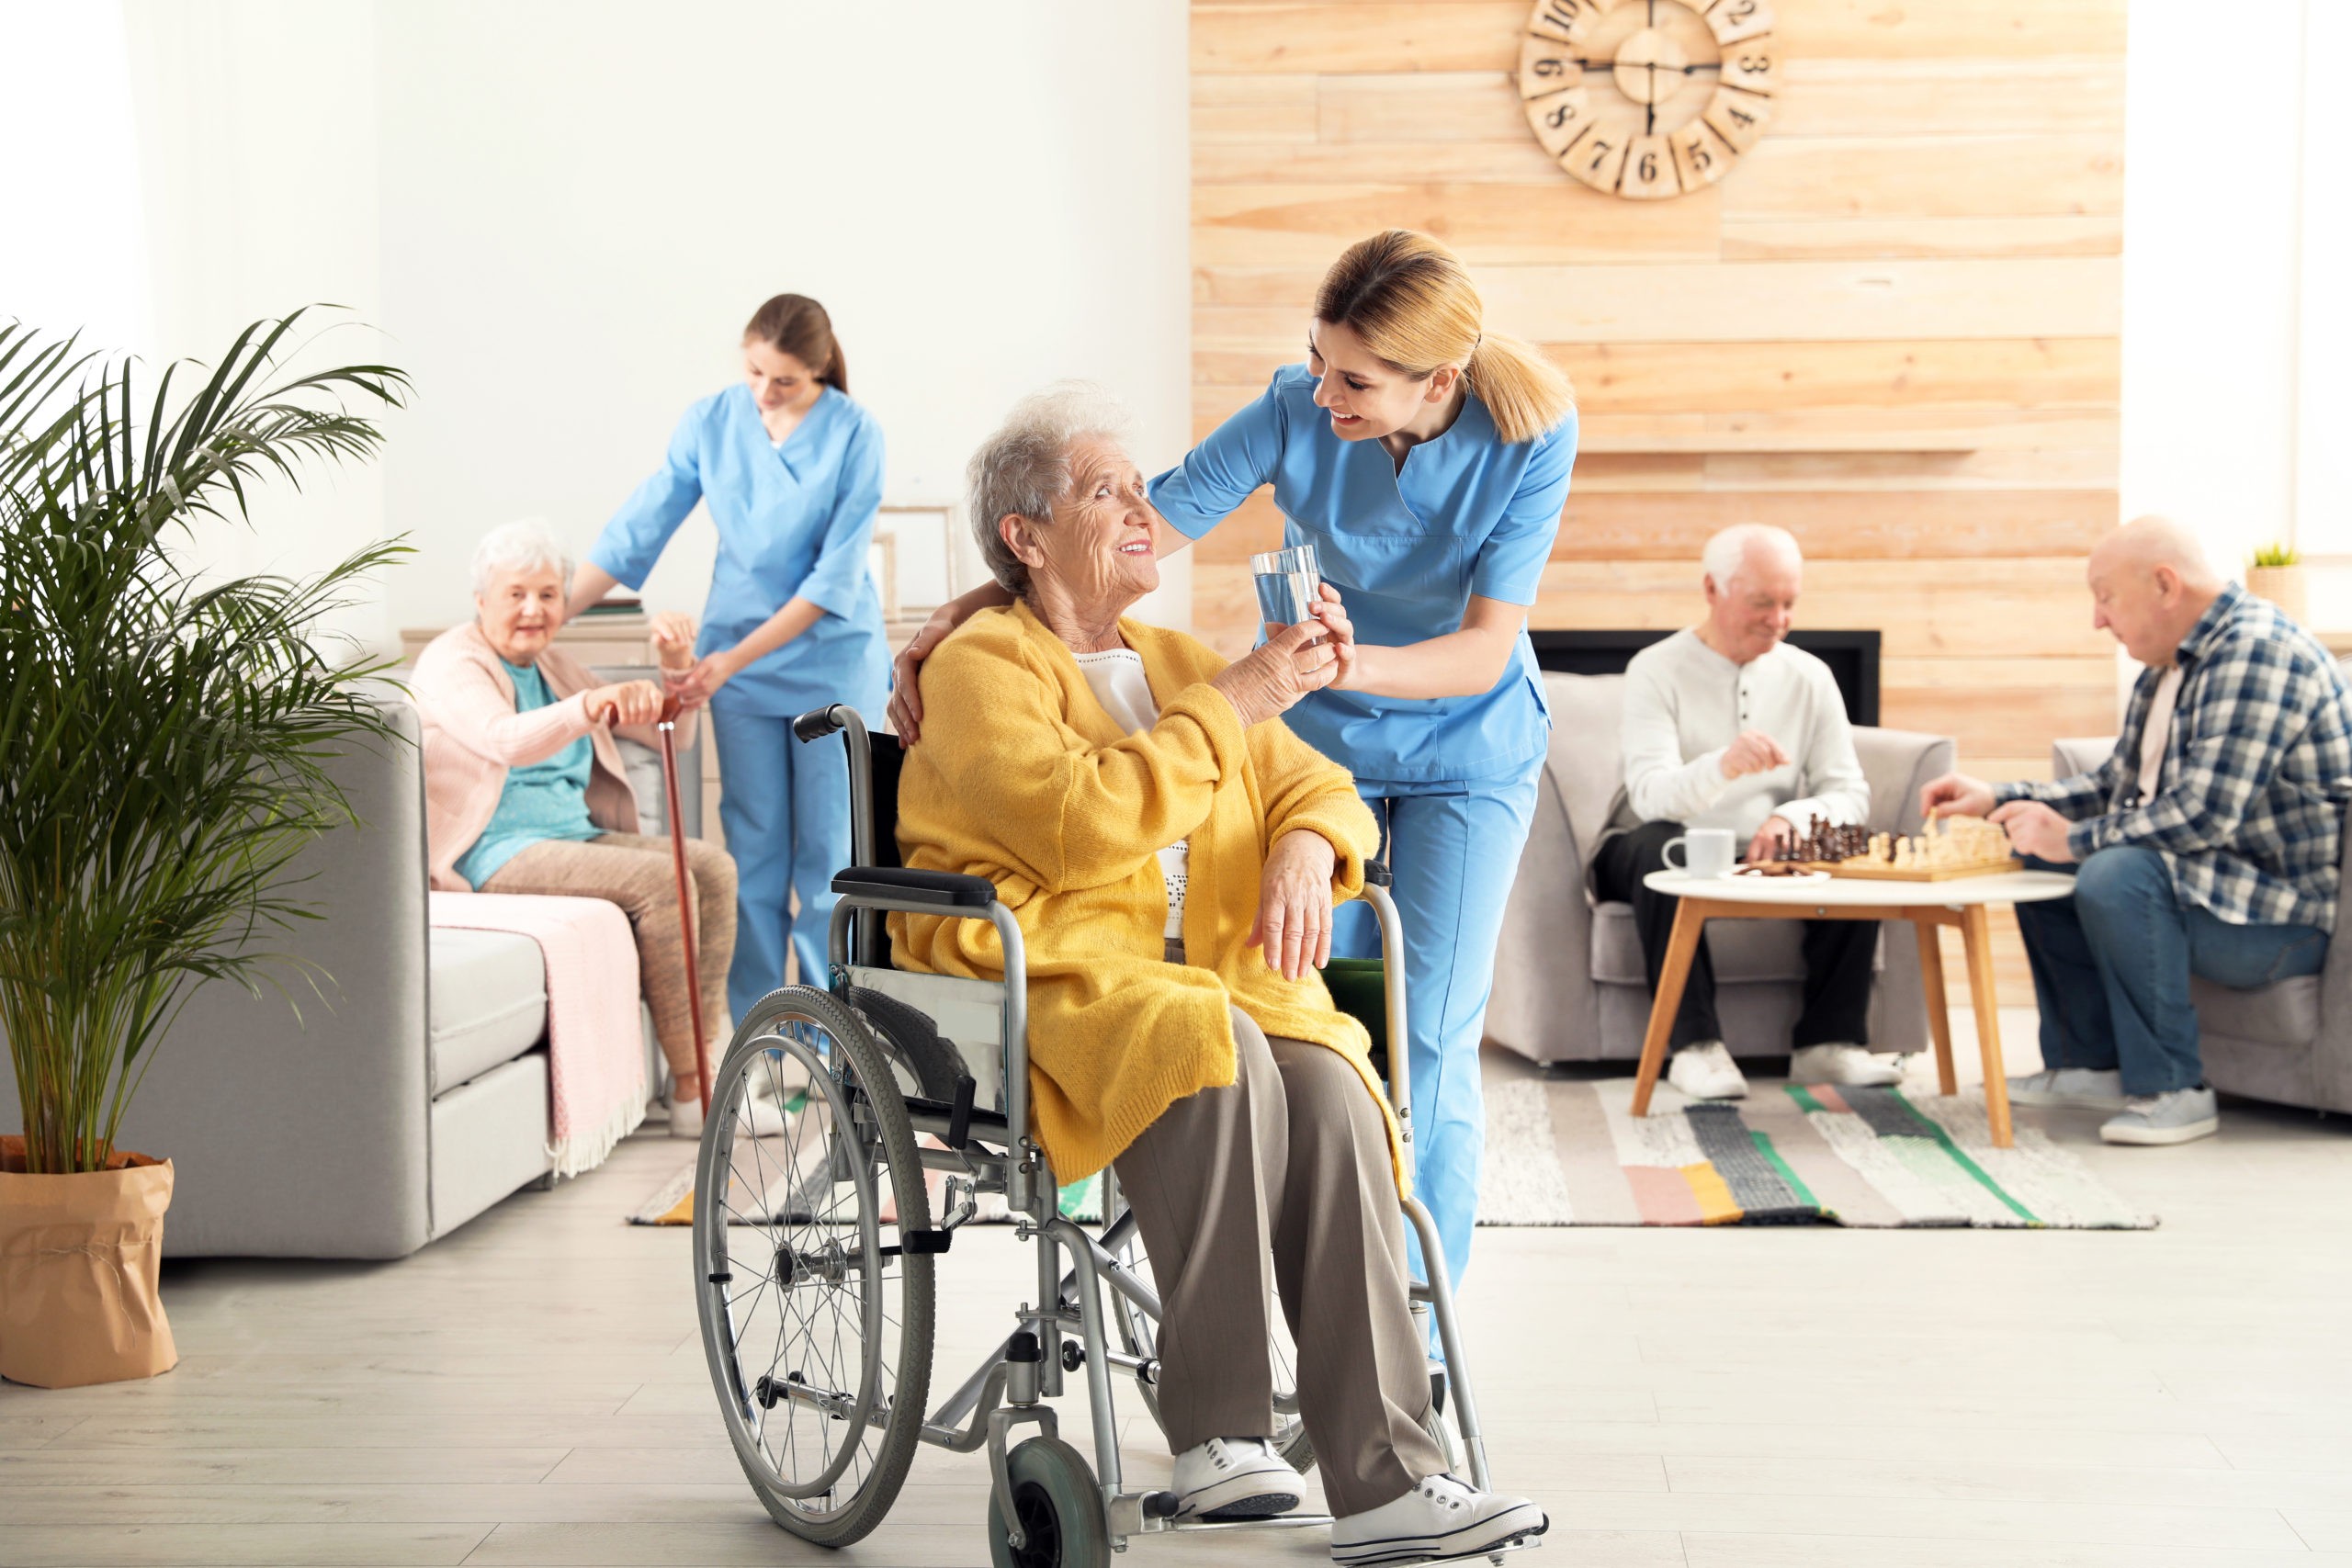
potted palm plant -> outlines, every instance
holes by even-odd
[[[2300,626],[2306,622],[2307,589],[2305,570],[2293,546],[2275,541],[2256,548],[2244,578],[2247,592],[2274,604]]]
[[[310,912],[283,873],[302,845],[350,816],[326,765],[346,747],[399,741],[362,684],[384,668],[320,624],[401,547],[375,544],[313,578],[207,578],[192,564],[195,528],[246,525],[250,492],[271,478],[298,483],[306,464],[370,457],[382,440],[378,426],[350,405],[399,406],[409,384],[397,369],[365,364],[302,374],[283,370],[301,313],[245,329],[212,371],[175,365],[142,397],[130,361],[109,363],[14,323],[0,323],[0,1012],[24,1121],[22,1136],[0,1139],[0,1377],[52,1387],[154,1374],[176,1360],[156,1274],[171,1164],[117,1145],[120,1119],[179,1006],[205,980],[286,987],[305,966],[274,948]]]

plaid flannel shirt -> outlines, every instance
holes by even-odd
[[[2139,754],[2162,670],[2150,666],[2138,677],[2115,751],[2095,772],[2050,783],[2013,783],[1997,787],[1996,798],[2041,800],[2073,821],[2067,847],[2078,861],[2105,847],[2143,844],[2162,853],[2177,894],[2233,924],[2301,924],[2332,931],[2335,921],[2345,803],[2352,796],[2352,699],[2334,658],[2310,635],[2269,604],[2231,583],[2192,629],[2175,655],[2183,673],[2157,792],[2143,801],[2138,788]]]

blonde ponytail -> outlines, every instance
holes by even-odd
[[[1566,374],[1521,339],[1484,330],[1482,301],[1458,257],[1439,241],[1410,230],[1389,230],[1351,245],[1331,266],[1317,291],[1314,313],[1318,321],[1349,327],[1384,362],[1414,379],[1424,379],[1444,366],[1463,366],[1470,390],[1486,407],[1501,439],[1509,445],[1530,441],[1559,424],[1574,410],[1574,392]]]

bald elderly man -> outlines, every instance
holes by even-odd
[[[1838,687],[1822,660],[1784,642],[1802,586],[1803,555],[1786,530],[1751,523],[1725,529],[1707,541],[1701,562],[1705,619],[1639,652],[1628,665],[1623,726],[1623,789],[1592,863],[1593,891],[1600,900],[1630,902],[1654,996],[1679,900],[1648,889],[1644,878],[1664,866],[1664,846],[1690,828],[1728,828],[1751,859],[1765,859],[1815,816],[1837,825],[1866,820],[1870,796]],[[1902,1077],[1894,1059],[1871,1053],[1865,1044],[1876,923],[1809,919],[1801,944],[1806,971],[1803,1007],[1792,1035],[1792,1077],[1803,1083],[1892,1084]],[[1695,1100],[1743,1097],[1747,1083],[1721,1035],[1711,958],[1703,942],[1694,958],[1670,1037],[1669,1083]]]
[[[2106,536],[2088,559],[2094,621],[2145,667],[2136,681],[2116,750],[2096,772],[2050,783],[1989,784],[1956,773],[1925,786],[1922,808],[1991,815],[2027,856],[2077,877],[2071,898],[2018,907],[2040,1007],[2043,1071],[2008,1082],[2013,1102],[2111,1110],[2100,1135],[2117,1145],[2176,1145],[2218,1130],[2217,1099],[2204,1081],[2189,976],[2245,988],[2320,971],[2337,914],[2342,813],[2352,794],[2352,714],[2338,667],[2324,647],[2276,608],[2215,573],[2192,534],[2167,518],[2141,517]]]

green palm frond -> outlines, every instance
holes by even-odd
[[[368,364],[279,378],[305,311],[247,327],[192,395],[174,395],[202,367],[168,367],[142,397],[131,361],[107,362],[15,323],[0,323],[0,1002],[34,1171],[102,1169],[155,1043],[198,982],[277,983],[306,966],[270,947],[315,916],[287,873],[302,846],[352,815],[330,766],[352,748],[401,743],[363,686],[386,667],[320,630],[362,579],[408,552],[395,541],[371,545],[307,581],[262,574],[206,582],[185,565],[191,524],[208,518],[244,524],[254,489],[275,479],[299,485],[311,464],[372,458],[383,435],[353,404],[400,407],[410,384],[397,368]]]

